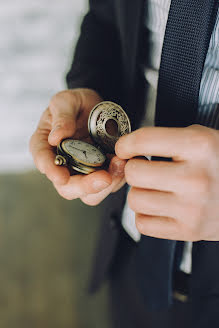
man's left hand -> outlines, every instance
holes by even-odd
[[[189,241],[207,240],[212,241],[219,241],[219,131],[199,125],[192,125],[185,128],[166,128],[156,127],[142,128],[120,138],[116,145],[116,153],[119,158],[128,160],[124,170],[127,183],[132,187],[128,195],[129,206],[136,214],[136,227],[143,234],[159,238]],[[170,157],[173,161],[149,161],[133,158],[137,156],[149,156]]]

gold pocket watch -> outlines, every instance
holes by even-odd
[[[106,168],[108,164],[106,154],[115,154],[115,145],[120,136],[131,133],[131,127],[129,119],[122,107],[115,103],[109,101],[105,101],[96,105],[91,111],[88,120],[88,130],[94,145],[83,141],[70,138],[65,139],[61,141],[57,148],[57,155],[55,159],[55,165],[64,165],[68,167],[83,174],[89,174],[95,171]]]

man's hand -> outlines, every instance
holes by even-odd
[[[193,125],[186,128],[164,128],[156,127],[140,129],[126,136],[121,137],[116,146],[116,153],[119,158],[124,159],[129,159],[125,167],[125,177],[128,184],[132,186],[128,196],[128,201],[130,206],[136,213],[136,225],[139,231],[143,234],[159,238],[189,241],[207,240],[212,241],[219,241],[219,132],[215,130],[198,125]],[[173,162],[157,161],[148,161],[140,159],[131,159],[140,155],[149,156],[172,157]]]
[[[86,176],[78,174],[71,177],[66,167],[55,166],[54,161],[56,154],[56,147],[62,139],[70,137],[84,141],[91,142],[88,131],[87,123],[89,114],[92,108],[103,99],[94,91],[89,89],[76,89],[63,91],[55,95],[51,100],[49,106],[43,113],[38,126],[30,141],[30,149],[35,163],[40,172],[46,175],[53,183],[56,189],[61,196],[67,199],[81,198],[84,203],[91,205],[96,205],[102,201],[108,194],[117,190],[124,184],[124,168],[126,161],[122,160],[115,156],[112,159],[108,171],[102,170]]]

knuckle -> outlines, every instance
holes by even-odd
[[[208,194],[210,191],[210,180],[207,174],[206,173],[202,173],[196,180],[196,187],[199,192],[203,194]]]
[[[52,96],[49,103],[49,107],[52,107],[57,105],[57,102],[61,101],[59,100],[65,98],[68,93],[68,90],[64,90],[62,91],[61,91],[57,93]]]
[[[59,96],[59,93],[58,93],[54,95],[53,95],[49,102],[49,108],[52,109],[55,107],[56,107]]]
[[[201,208],[196,206],[197,207],[190,207],[190,209],[188,211],[188,216],[189,220],[187,220],[185,229],[186,231],[186,240],[193,241],[197,241],[201,239],[200,237],[201,235],[201,226],[200,221],[201,223],[203,213]]]
[[[30,153],[35,154],[33,153],[38,153],[39,150],[41,145],[41,140],[40,138],[48,135],[48,130],[44,129],[42,129],[38,127],[35,131],[30,138],[29,143],[29,149]]]
[[[190,129],[190,132],[188,136],[189,138],[190,143],[195,151],[197,156],[202,157],[210,156],[214,151],[217,146],[216,143],[215,133],[213,129],[208,128],[199,126],[198,128]]]
[[[188,238],[186,238],[190,241],[194,241],[193,242],[201,240],[201,237],[200,230],[197,225],[193,224],[195,225],[189,227],[188,234]]]
[[[138,134],[140,138],[145,137],[145,136],[147,129],[144,127],[143,127],[138,130],[139,134]]]
[[[121,177],[118,181],[118,182],[112,184],[112,186],[111,193],[115,193],[116,192],[123,187],[126,181],[124,177]]]
[[[72,200],[77,198],[75,197],[68,192],[64,190],[56,188],[57,191],[59,195],[63,198],[67,200]]]
[[[145,140],[146,134],[146,129],[147,128],[143,127],[139,129],[134,133],[133,144],[138,144],[142,142],[142,140]]]
[[[140,214],[136,214],[135,218],[135,222],[137,230],[142,234],[144,234],[145,228],[145,224],[143,218]]]
[[[90,181],[85,177],[85,179],[81,181],[81,185],[80,187],[84,195],[90,196],[91,197],[93,193],[94,195],[103,191],[105,186],[106,185],[102,184],[102,179],[97,185],[97,182],[94,183]]]
[[[57,175],[53,174],[54,175],[50,175],[50,180],[57,185],[61,185],[59,186],[66,185],[68,183],[69,177],[68,175],[62,174]]]
[[[134,160],[130,160],[126,163],[125,168],[125,176],[127,183],[131,185],[133,182],[134,177],[135,173],[135,162]]]
[[[54,186],[59,195],[63,198],[67,200],[72,200],[78,198],[76,194],[75,196],[75,193],[71,192],[68,187],[59,185],[55,183],[53,183]]]
[[[194,176],[192,180],[193,187],[192,189],[199,193],[203,194],[207,194],[209,192],[210,188],[210,180],[208,176],[205,172],[200,172],[200,173]]]
[[[96,206],[100,204],[101,200],[95,197],[92,197],[91,195],[89,196],[82,197],[80,198],[83,203],[89,206]]]
[[[186,214],[189,219],[187,220],[188,226],[194,227],[195,228],[199,223],[202,218],[203,214],[203,209],[201,205],[194,204],[190,204],[187,208]]]
[[[135,193],[133,189],[133,187],[129,192],[127,198],[129,206],[133,211],[135,211],[137,206],[137,201]]]
[[[43,158],[44,154],[44,150],[37,150],[39,151],[35,154],[34,161],[34,162],[36,166],[39,171],[46,174],[46,169],[45,164]]]
[[[182,185],[184,186],[183,190],[187,190],[189,192],[201,194],[208,194],[210,190],[211,186],[211,182],[209,177],[207,173],[204,169],[196,169],[195,173],[194,171],[193,171],[188,174],[187,175],[182,177]]]
[[[49,103],[49,108],[52,113],[56,111],[57,109],[67,107],[65,108],[70,108],[74,106],[76,104],[80,104],[81,102],[80,96],[78,92],[76,91],[66,90],[62,90],[64,91],[61,91],[52,96]]]

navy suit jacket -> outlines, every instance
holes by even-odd
[[[73,62],[67,77],[68,88],[83,87],[94,89],[106,100],[111,100],[119,103],[127,112],[131,120],[133,130],[137,127],[142,117],[144,108],[146,90],[147,86],[144,77],[144,63],[147,58],[147,34],[144,28],[144,10],[145,0],[130,1],[126,0],[90,0],[90,8],[82,23],[80,36],[75,51]],[[193,88],[194,95],[189,94],[186,83],[182,85],[183,73],[173,72],[175,83],[171,91],[164,73],[159,82],[156,116],[156,124],[166,126],[185,126],[193,123],[197,108],[197,100],[202,69],[215,17],[211,12],[205,14],[208,21],[208,32],[200,31],[199,43],[202,45],[190,51],[194,52],[197,48],[199,60],[193,62],[190,70],[195,77]],[[176,242],[143,236],[138,246],[138,255],[136,259],[136,274],[142,288],[143,293],[151,288],[150,305],[159,307],[171,303],[171,291],[174,251]],[[110,196],[103,203],[103,217],[100,236],[94,261],[94,267],[91,282],[91,290],[95,291],[108,274],[117,250],[121,226],[120,221],[125,198],[125,187],[117,193]],[[219,295],[219,242],[201,242],[194,243],[193,252],[193,268],[191,288],[191,297],[197,297],[211,295]],[[183,57],[184,55],[181,49],[176,49],[178,45],[172,44],[165,39],[163,53],[174,51]],[[170,75],[173,64],[166,65],[161,61],[161,71],[167,68]],[[175,34],[175,27],[169,22],[169,34]],[[183,92],[180,99],[176,99],[175,95],[179,89]],[[216,5],[217,1],[209,0],[212,4],[212,8]],[[204,0],[198,0],[204,5],[209,2]],[[188,3],[188,7],[192,5],[191,1],[181,0]],[[187,95],[196,100],[190,101]],[[176,102],[169,103],[170,98]],[[160,260],[154,262],[155,258]]]

